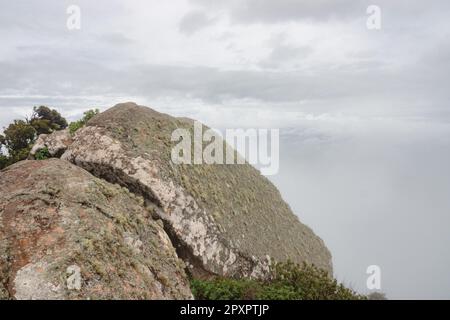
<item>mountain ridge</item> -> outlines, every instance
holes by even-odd
[[[176,251],[177,258],[181,259],[186,266],[186,271],[195,277],[204,278],[215,276],[263,278],[268,274],[270,265],[279,261],[289,261],[312,264],[332,274],[331,254],[321,239],[308,227],[300,222],[282,198],[279,192],[272,183],[249,164],[229,165],[175,165],[170,161],[171,133],[177,128],[192,129],[193,119],[176,118],[136,104],[129,102],[117,105],[93,117],[87,124],[72,135],[67,130],[39,137],[31,152],[31,156],[46,147],[51,155],[85,170],[97,179],[120,186],[135,196],[143,199],[143,206],[152,212],[152,221],[159,221]]]

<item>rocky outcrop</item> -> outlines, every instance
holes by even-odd
[[[41,134],[35,143],[30,152],[30,159],[33,160],[37,152],[44,149],[48,150],[51,157],[59,157],[65,152],[67,148],[72,142],[72,137],[68,129],[64,130],[56,131],[50,134]]]
[[[131,193],[126,189],[94,177],[83,169],[63,160],[52,159],[43,161],[22,161],[0,172],[0,299],[187,299],[192,298],[185,272],[185,265],[177,256],[175,250],[160,221],[154,221],[152,209],[145,207],[143,198]]]
[[[144,198],[148,206],[153,207],[155,216],[164,222],[164,227],[176,249],[179,257],[183,259],[194,276],[207,276],[214,275],[263,277],[271,261],[281,261],[290,260],[298,263],[307,262],[332,273],[331,255],[322,240],[309,228],[300,222],[283,200],[275,187],[253,167],[247,164],[237,165],[175,165],[170,158],[172,146],[171,137],[173,130],[180,128],[192,129],[193,121],[182,118],[175,118],[132,103],[125,103],[116,106],[96,116],[74,135],[61,158],[87,170],[95,176],[127,188],[131,192]],[[47,140],[46,145],[52,145]]]

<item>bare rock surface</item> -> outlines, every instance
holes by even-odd
[[[42,161],[22,161],[7,168],[0,172],[0,299],[188,299],[192,297],[185,271],[185,266],[178,256],[161,224],[153,220],[151,209],[145,207],[143,199],[131,193],[126,189],[94,177],[83,169],[59,158]]]
[[[174,144],[171,140],[171,133],[177,128],[193,129],[193,121],[185,118],[176,118],[133,103],[123,103],[116,106],[96,116],[88,122],[87,126],[77,131],[61,158],[87,170],[95,176],[120,185],[143,197],[148,205],[154,205],[155,214],[164,221],[164,227],[176,249],[179,257],[185,261],[193,275],[200,276],[214,275],[263,277],[271,262],[291,260],[298,263],[307,262],[332,273],[331,254],[321,239],[295,216],[274,185],[249,164],[237,165],[176,165],[171,160],[171,150]]]

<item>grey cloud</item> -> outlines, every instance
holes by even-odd
[[[79,0],[75,3],[70,0],[63,0],[59,1],[47,0],[34,1],[22,0],[14,1],[2,1],[2,10],[0,10],[0,30],[7,30],[20,31],[25,36],[27,32],[38,31],[41,35],[45,36],[57,33],[67,33],[66,22],[68,16],[66,10],[71,5],[76,5],[81,8],[82,22],[87,27],[102,17],[102,19],[108,19],[108,16],[122,12],[124,7],[122,1],[118,0],[99,0],[94,3],[88,0]]]
[[[314,1],[302,0],[281,0],[277,1],[267,0],[235,0],[224,2],[216,0],[211,1],[207,0],[191,0],[197,4],[203,5],[206,7],[224,8],[228,9],[232,20],[241,23],[253,23],[257,22],[270,23],[281,23],[303,19],[313,19],[326,20],[332,18],[345,18],[350,16],[357,12],[365,13],[367,6],[364,6],[366,1],[338,0],[318,0]]]
[[[299,47],[295,47],[287,45],[281,45],[274,48],[268,58],[264,60],[260,63],[261,66],[271,68],[276,68],[286,62],[292,62],[296,60],[299,62],[310,55],[312,51],[312,48],[305,46]]]
[[[125,35],[121,33],[117,32],[112,32],[110,33],[106,33],[102,35],[98,36],[98,39],[107,43],[114,46],[130,45],[130,44],[134,43],[134,41]]]
[[[180,31],[187,35],[191,35],[200,30],[204,28],[213,24],[215,20],[213,18],[209,18],[204,12],[200,11],[193,11],[188,13],[184,16],[180,22],[179,27]]]
[[[387,101],[398,108],[431,101],[435,104],[428,108],[437,108],[447,101],[448,95],[445,82],[436,82],[446,76],[445,70],[435,73],[436,60],[416,67],[409,66],[401,70],[387,70],[382,67],[365,69],[360,66],[368,61],[355,62],[355,66],[348,66],[342,69],[336,69],[324,65],[321,69],[306,73],[302,71],[279,72],[270,70],[250,71],[241,70],[227,71],[206,67],[187,67],[156,65],[133,65],[118,69],[92,61],[81,52],[78,57],[57,55],[51,51],[46,54],[30,55],[17,60],[0,62],[2,73],[0,77],[1,94],[23,92],[25,87],[27,94],[58,95],[107,95],[113,93],[117,95],[137,95],[153,98],[167,96],[189,97],[202,100],[206,103],[221,103],[229,99],[252,99],[274,104],[286,102],[297,102],[307,100],[327,102],[335,104],[340,101],[349,101],[354,107],[363,108],[366,100],[383,102]]]
[[[260,66],[264,68],[271,68],[276,69],[282,66],[287,63],[294,63],[294,67],[297,66],[297,67],[301,64],[302,60],[306,58],[313,53],[313,48],[306,46],[294,46],[286,43],[286,35],[283,33],[274,37],[268,42],[271,52],[268,57],[260,62]]]
[[[347,17],[359,9],[364,12],[365,8],[361,2],[349,0],[323,0],[309,1],[289,0],[273,1],[247,0],[244,5],[235,7],[232,12],[232,16],[236,21],[243,22],[266,22],[273,23],[286,22],[301,19],[329,19],[335,17]]]
[[[191,0],[194,4],[203,6],[212,10],[227,10],[232,21],[242,24],[261,23],[282,23],[305,20],[325,22],[330,19],[345,20],[354,20],[365,19],[367,16],[366,10],[369,5],[378,5],[382,9],[382,13],[391,19],[391,23],[400,24],[407,19],[414,23],[414,20],[429,13],[434,14],[436,8],[444,12],[450,8],[449,2],[445,0],[433,0],[429,2],[417,0],[412,1],[402,0],[395,1],[387,0],[379,0],[375,2],[368,0],[362,0],[358,1],[350,0],[280,0],[276,1],[270,0],[232,0],[228,1],[212,0]]]

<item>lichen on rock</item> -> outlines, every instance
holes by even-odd
[[[144,206],[142,199],[123,188],[94,177],[83,169],[63,160],[52,159],[43,161],[22,161],[0,172],[0,298],[11,299],[192,299],[184,264],[177,256],[172,244],[161,240],[161,234],[166,234],[160,224],[153,220],[151,211]]]
[[[155,215],[164,221],[164,227],[179,255],[190,268],[191,273],[198,276],[219,275],[226,276],[263,277],[268,264],[272,261],[283,261],[290,260],[297,263],[309,263],[332,273],[331,255],[323,242],[313,231],[298,220],[273,184],[249,164],[229,165],[175,165],[170,158],[172,146],[171,135],[176,128],[192,129],[193,121],[183,118],[175,118],[132,103],[123,103],[116,106],[96,116],[88,122],[87,126],[77,131],[66,151],[61,158],[82,167],[98,177],[125,187],[155,205]]]

